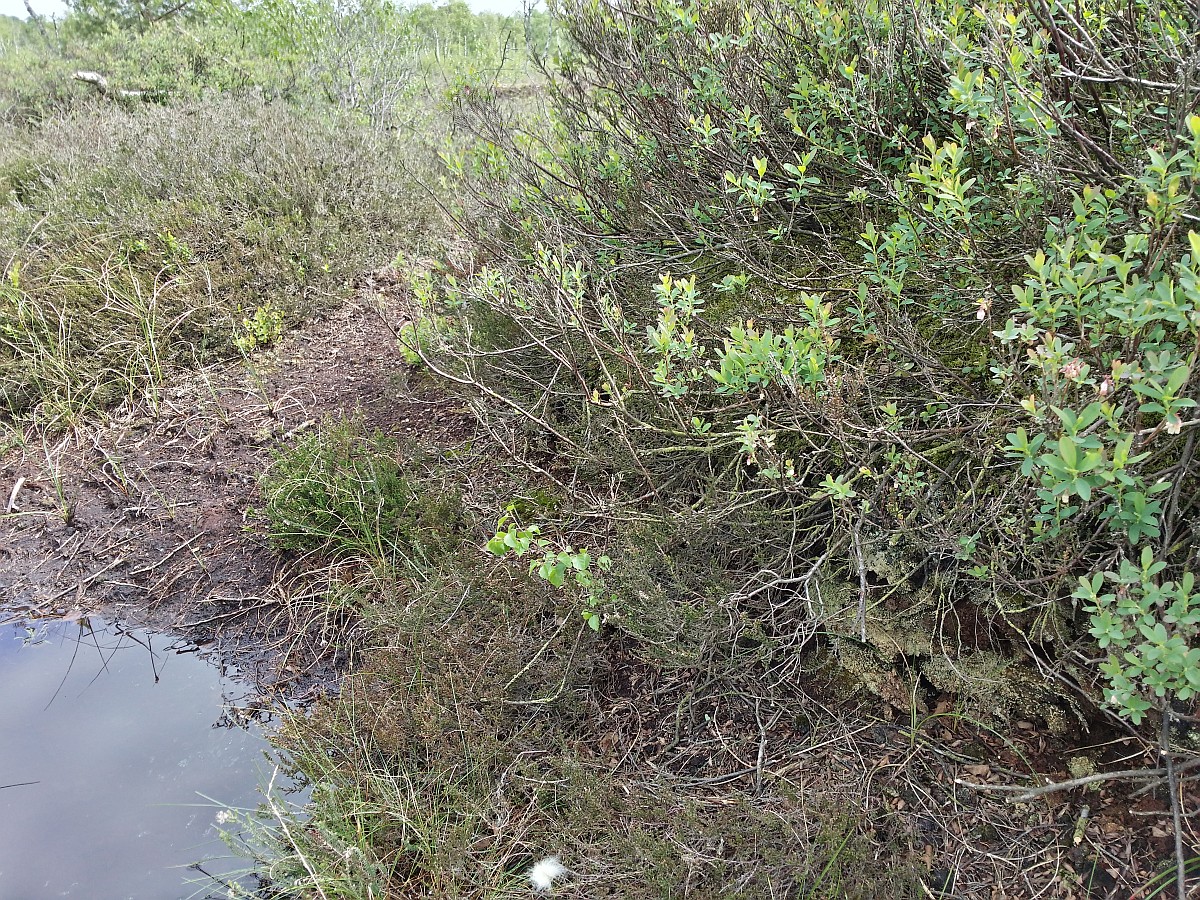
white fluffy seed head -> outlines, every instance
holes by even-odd
[[[535,891],[545,893],[549,892],[552,888],[555,880],[564,875],[567,871],[557,856],[552,856],[543,859],[534,864],[528,873],[528,877]]]

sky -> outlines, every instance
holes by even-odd
[[[496,12],[509,14],[521,12],[523,0],[467,0],[468,5],[476,12]],[[65,12],[66,6],[64,0],[31,0],[34,11],[40,15],[51,16],[62,16]],[[12,15],[23,19],[27,16],[23,0],[0,0],[0,15]]]
[[[41,15],[62,15],[65,11],[65,3],[61,0],[31,0],[34,11]],[[14,16],[24,19],[27,15],[23,0],[0,0],[0,14]]]

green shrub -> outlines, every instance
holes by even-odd
[[[234,343],[238,350],[246,354],[275,344],[282,337],[283,323],[283,314],[269,302],[255,308],[252,314],[242,319]]]
[[[1196,397],[1200,395],[1200,243],[1195,192],[1200,170],[1200,119],[1187,114],[1190,12],[1181,2],[1140,7],[1099,0],[1081,16],[1071,4],[784,0],[641,0],[628,7],[568,1],[564,18],[572,41],[551,84],[552,114],[541,135],[513,127],[503,98],[480,86],[455,95],[476,140],[444,157],[463,189],[483,264],[466,276],[413,284],[440,341],[428,356],[446,377],[479,387],[494,417],[520,420],[548,440],[577,483],[619,483],[624,497],[653,497],[663,518],[697,508],[732,527],[748,518],[773,518],[776,530],[734,562],[742,613],[814,610],[818,582],[836,574],[852,585],[847,634],[865,640],[868,621],[938,571],[942,591],[928,617],[935,633],[965,595],[993,640],[1016,641],[1030,658],[1090,686],[1103,673],[1079,666],[1072,646],[1107,628],[1103,605],[1087,593],[1080,617],[1072,600],[1080,577],[1113,570],[1148,548],[1159,564],[1136,589],[1145,597],[1184,583],[1197,543]],[[1127,657],[1115,653],[1103,670],[1116,711],[1138,719],[1144,702],[1166,703],[1183,682],[1147,680]],[[1196,642],[1155,607],[1150,614],[1185,655]],[[911,543],[906,569],[887,550],[901,534]]]
[[[1159,578],[1167,565],[1154,559],[1150,547],[1144,548],[1139,566],[1122,559],[1119,572],[1106,572],[1082,579],[1074,596],[1089,603],[1092,612],[1092,634],[1109,655],[1102,669],[1109,681],[1108,700],[1138,724],[1152,705],[1151,700],[1192,700],[1200,691],[1200,592],[1194,592],[1194,574],[1185,571],[1178,584]],[[1106,581],[1117,585],[1113,591],[1100,593]]]
[[[593,631],[599,631],[602,620],[601,605],[605,602],[602,574],[610,569],[611,561],[606,555],[595,558],[596,568],[592,568],[593,558],[586,548],[575,549],[572,545],[552,541],[541,536],[541,528],[536,525],[522,526],[516,521],[514,507],[510,506],[507,512],[499,520],[496,533],[486,544],[486,550],[494,556],[501,557],[511,555],[522,558],[532,552],[533,558],[529,565],[529,574],[535,574],[554,588],[562,589],[570,583],[573,591],[581,595],[583,608],[580,613]]]

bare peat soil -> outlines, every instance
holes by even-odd
[[[26,428],[23,444],[0,460],[0,610],[39,617],[102,612],[142,626],[182,635],[222,654],[234,653],[243,672],[269,694],[285,689],[292,699],[330,683],[350,644],[342,635],[312,633],[315,619],[297,618],[294,592],[310,591],[305,560],[283,558],[269,547],[255,515],[257,481],[277,448],[325,419],[360,414],[366,426],[425,442],[462,426],[459,407],[427,387],[409,384],[406,367],[396,349],[394,313],[384,290],[370,280],[364,291],[328,318],[291,333],[278,347],[251,360],[176,376],[163,386],[157,402],[119,408],[101,422],[78,425],[67,433],[49,434]]]

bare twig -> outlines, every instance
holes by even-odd
[[[1182,841],[1182,818],[1180,809],[1179,786],[1170,750],[1171,709],[1167,704],[1163,710],[1160,737],[1160,751],[1164,759],[1164,765],[1170,797],[1170,801],[1173,821],[1177,900],[1187,900],[1186,867]]]
[[[23,476],[17,479],[11,491],[5,510],[6,515],[14,513],[17,498],[19,493],[27,479]]]
[[[200,539],[205,536],[206,532],[198,532],[191,538],[175,547],[155,562],[132,571],[128,573],[131,577],[147,573],[159,567],[168,561],[180,551],[186,548]]]
[[[312,885],[323,900],[328,900],[315,871],[299,845],[294,839],[288,826],[286,814],[276,806],[273,795],[273,787],[279,771],[278,765],[273,771],[268,787],[264,794],[270,808],[280,825],[285,837],[294,850],[312,881]]]
[[[1125,780],[1154,780],[1168,774],[1168,768],[1156,768],[1152,769],[1136,769],[1096,774],[1060,782],[1052,782],[1035,788],[1013,785],[1001,785],[981,784],[955,778],[955,784],[979,790],[1016,794],[1009,801],[1013,803],[1023,802],[1053,793],[1104,781]],[[1173,768],[1177,774],[1200,765],[1200,759],[1194,759]]]
[[[859,524],[855,523],[852,533],[854,550],[859,582],[859,596],[856,617],[856,627],[860,634],[861,639],[865,644],[868,639],[866,627],[866,615],[868,595],[868,586],[866,569],[861,546],[861,538]]]
[[[27,782],[13,783],[4,785],[0,785],[0,790],[24,786],[30,786],[40,784],[40,781]]]
[[[81,596],[83,591],[104,574],[119,566],[123,565],[128,561],[123,557],[119,557],[95,572],[80,579],[77,583],[53,596],[50,600],[52,604],[73,592]]]
[[[279,602],[273,599],[268,599],[253,606],[242,608],[193,622],[181,623],[179,627],[184,628],[191,628],[209,624],[249,613],[257,610],[276,605]]]

